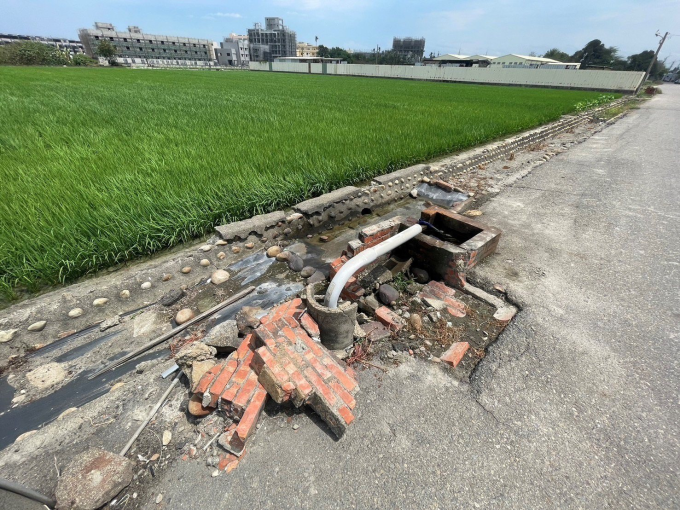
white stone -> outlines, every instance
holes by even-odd
[[[122,290],[120,293],[121,300],[122,299],[129,299],[130,295],[130,291],[128,290]]]
[[[217,269],[219,270],[214,271],[211,276],[211,282],[216,285],[218,285],[225,282],[230,279],[230,274],[226,271],[221,269]]]
[[[208,267],[211,264],[209,259],[203,259],[200,261],[200,265],[204,267]]]
[[[82,308],[74,308],[68,312],[68,316],[72,318],[76,318],[81,316],[84,312]]]
[[[152,285],[150,281],[149,283],[148,281],[141,284],[141,289],[145,290],[150,289]]]
[[[108,298],[98,298],[93,301],[93,306],[98,307],[99,307],[103,306],[107,304],[109,300]]]
[[[6,330],[0,331],[0,343],[6,343],[12,340],[15,334],[18,330],[16,329],[12,329],[10,330]]]
[[[37,332],[42,331],[45,327],[47,322],[43,320],[44,321],[39,321],[34,323],[30,325],[27,329],[32,332]]]
[[[163,432],[162,441],[163,446],[167,446],[170,442],[172,438],[172,433],[170,432],[172,431],[166,430]]]
[[[204,245],[200,247],[199,250],[203,252],[207,252],[211,250],[212,248],[212,246],[210,245]]]

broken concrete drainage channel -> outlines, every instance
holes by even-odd
[[[448,366],[452,376],[467,379],[487,348],[518,310],[502,298],[469,285],[466,273],[496,250],[501,232],[460,213],[469,206],[470,200],[458,201],[461,191],[447,182],[449,176],[509,155],[525,145],[566,130],[586,120],[582,117],[566,118],[544,128],[446,160],[440,167],[420,165],[377,178],[365,188],[346,188],[296,206],[292,214],[275,213],[218,228],[219,239],[211,241],[214,246],[232,245],[234,254],[239,243],[252,250],[252,235],[261,237],[264,246],[282,246],[257,259],[265,268],[261,275],[245,265],[232,264],[244,282],[270,282],[278,259],[299,279],[303,269],[306,289],[279,294],[284,301],[262,312],[251,312],[243,294],[229,289],[230,296],[198,316],[98,371],[99,375],[170,339],[186,328],[190,334],[170,344],[174,360],[187,379],[191,396],[188,406],[206,440],[200,451],[216,455],[215,472],[228,472],[239,466],[267,400],[297,408],[308,405],[339,438],[354,421],[359,387],[353,367],[384,370],[415,356]],[[63,471],[56,489],[57,500],[65,508],[107,503],[131,483],[134,463],[121,455],[135,451],[134,443],[180,381],[177,375],[118,456],[98,449],[81,455],[115,473],[106,489],[83,486],[82,464],[76,459]],[[285,249],[287,239],[353,216],[361,219],[356,230],[335,230],[334,239],[347,241],[344,249],[333,240],[321,238],[322,244],[307,243],[307,261],[330,249],[336,251],[326,273],[300,265],[293,245]],[[403,203],[418,182],[421,197],[434,190],[442,207],[416,201]],[[203,291],[229,288],[229,284],[206,281],[186,291],[198,299]],[[376,211],[383,207],[382,221],[371,223],[360,212]],[[207,331],[200,329],[200,321],[211,321]],[[183,457],[195,458],[198,454],[195,448]],[[209,319],[222,308],[223,318]],[[259,296],[260,284],[248,303]],[[295,292],[302,297],[284,300]]]

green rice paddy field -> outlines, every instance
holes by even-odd
[[[598,97],[600,93],[392,80],[246,72],[205,72],[88,68],[0,68],[0,290],[9,298],[16,289],[36,290],[209,233],[214,225],[280,208],[345,185],[545,123],[574,110],[576,103]]]

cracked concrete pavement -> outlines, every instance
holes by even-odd
[[[677,158],[680,86],[665,86],[662,94],[579,146],[541,166],[487,203],[481,220],[504,230],[498,253],[476,270],[475,281],[503,284],[523,309],[478,367],[470,385],[455,382],[441,366],[413,360],[386,374],[371,370],[359,370],[358,418],[342,440],[335,442],[314,415],[294,415],[292,423],[272,408],[248,449],[248,458],[234,472],[211,479],[208,467],[193,461],[174,463],[145,496],[146,508],[156,508],[155,499],[159,492],[168,508],[532,508],[667,508],[680,506],[678,467],[678,339],[680,310],[678,266],[680,241]]]

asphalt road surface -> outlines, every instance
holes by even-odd
[[[297,431],[282,417],[267,417],[251,444],[245,461],[232,473],[211,479],[209,468],[196,462],[176,462],[158,481],[155,493],[146,495],[148,508],[157,508],[154,497],[161,491],[166,508],[520,508],[678,508],[680,504],[679,395],[678,342],[680,331],[680,198],[678,151],[680,144],[680,86],[668,85],[659,96],[579,146],[549,161],[486,204],[482,220],[505,231],[498,253],[477,270],[477,279],[503,284],[523,309],[478,367],[471,384],[458,384],[436,365],[412,361],[385,375],[369,370],[359,373],[358,418],[341,441],[334,441],[310,415],[296,416]]]

